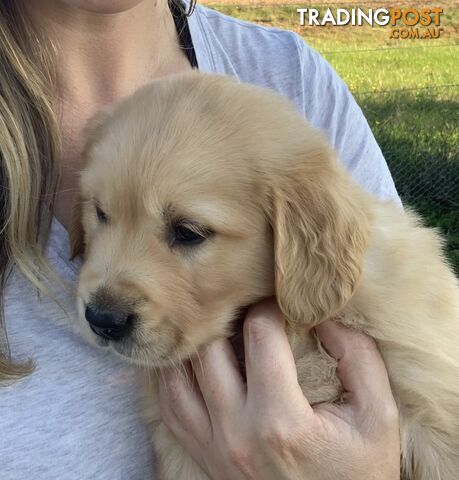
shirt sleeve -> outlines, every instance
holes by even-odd
[[[299,95],[303,106],[303,113],[313,126],[322,130],[338,153],[342,163],[357,183],[381,200],[391,200],[401,206],[401,202],[398,195],[386,161],[360,108],[345,84],[325,59],[303,41],[297,34],[296,39],[300,65]]]

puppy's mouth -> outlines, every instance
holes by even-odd
[[[109,338],[101,336],[90,324],[89,326],[90,330],[97,336],[95,338],[97,343],[101,346],[108,346],[109,342]]]
[[[112,341],[117,342],[123,339],[126,335],[123,328],[109,327],[111,328],[98,328],[91,324],[89,324],[91,331],[102,339],[107,341]]]
[[[167,342],[162,341],[155,344],[144,343],[136,332],[139,323],[146,320],[136,316],[129,325],[128,329],[125,324],[122,328],[111,321],[108,325],[108,318],[93,316],[86,309],[84,321],[85,327],[92,343],[102,348],[108,348],[117,356],[128,362],[139,366],[151,368],[160,368],[186,360],[187,356],[183,358],[179,355],[179,350],[176,341],[166,347]],[[249,307],[243,306],[234,309],[233,319],[230,323],[229,334],[228,338],[232,345],[240,368],[241,375],[245,378],[245,362],[243,332],[243,323]],[[173,337],[172,333],[162,338]],[[161,335],[159,331],[157,338]]]
[[[109,339],[108,337],[98,332],[98,330],[96,330],[96,328],[89,324],[89,327],[93,333],[99,337],[100,337],[101,340],[106,340],[106,343],[108,343]]]
[[[169,366],[174,362],[180,361],[180,359],[173,359],[172,354],[173,348],[163,352],[158,351],[159,349],[152,346],[138,344],[136,340],[130,337],[124,339],[119,341],[115,341],[112,339],[101,338],[100,342],[105,342],[104,345],[113,353],[118,357],[129,363],[137,366],[156,369]]]

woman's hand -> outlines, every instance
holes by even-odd
[[[316,328],[319,338],[329,353],[338,360],[338,375],[346,391],[346,403],[342,405],[323,404],[311,407],[300,388],[292,352],[285,333],[282,315],[273,301],[265,301],[250,310],[244,323],[244,339],[247,376],[247,388],[240,374],[233,350],[228,341],[215,341],[200,353],[201,361],[194,371],[187,365],[188,378],[172,369],[164,372],[165,381],[160,387],[161,408],[165,424],[213,480],[244,480],[248,479],[271,480],[339,480],[395,480],[400,478],[400,447],[397,409],[391,391],[385,366],[373,340],[366,336],[329,321]],[[197,381],[189,381],[194,372]]]

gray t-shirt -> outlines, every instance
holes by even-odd
[[[56,285],[54,289],[60,306],[50,299],[39,295],[16,271],[8,282],[5,301],[6,323],[12,352],[16,359],[33,357],[37,366],[34,374],[0,391],[0,476],[2,480],[94,480],[131,480],[152,478],[153,456],[146,429],[139,416],[134,369],[111,355],[88,346],[80,337],[75,322],[76,317],[74,293]],[[189,21],[190,29],[200,70],[232,75],[242,80],[271,88],[290,98],[312,123],[323,130],[340,154],[343,163],[362,186],[381,198],[391,198],[399,202],[389,171],[364,117],[346,87],[326,62],[294,33],[244,23],[198,5]],[[70,262],[67,231],[55,220],[48,247],[48,258],[54,269],[71,285],[75,286],[80,262]]]

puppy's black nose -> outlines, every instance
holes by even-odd
[[[130,332],[134,319],[134,313],[121,309],[101,308],[94,304],[90,303],[86,305],[85,316],[93,332],[100,336],[109,340],[119,341]]]

